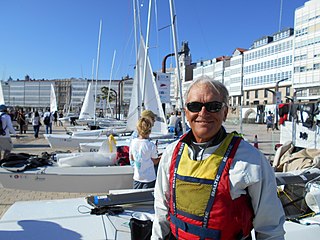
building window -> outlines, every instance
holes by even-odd
[[[250,92],[248,90],[246,93],[246,98],[249,99],[250,97]]]
[[[264,91],[264,97],[267,98],[268,96],[268,92],[266,88]]]
[[[259,91],[257,90],[255,90],[255,98],[258,98],[259,97],[259,93],[258,95]]]

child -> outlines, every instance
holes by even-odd
[[[155,185],[156,175],[154,167],[155,164],[158,164],[159,160],[156,147],[154,143],[149,140],[149,136],[151,132],[152,124],[149,118],[142,117],[138,121],[137,125],[137,129],[139,137],[132,139],[129,150],[129,156],[132,166],[134,167],[133,186],[134,189],[138,189],[153,188]]]

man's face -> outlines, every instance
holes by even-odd
[[[186,117],[192,130],[196,140],[198,143],[210,141],[214,135],[215,136],[220,129],[223,122],[227,116],[228,110],[227,106],[223,106],[219,112],[212,113],[207,111],[204,106],[203,106],[200,112],[191,112],[185,106]],[[222,98],[216,90],[212,90],[212,88],[205,84],[201,84],[193,86],[188,95],[186,103],[193,102],[199,102],[203,103],[215,101],[222,102]]]

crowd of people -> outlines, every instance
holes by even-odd
[[[13,127],[17,130],[18,130],[19,134],[26,134],[29,129],[27,128],[31,125],[34,133],[34,137],[37,138],[39,137],[39,130],[42,125],[45,125],[46,131],[46,133],[52,133],[52,126],[63,126],[62,122],[57,120],[63,117],[63,114],[61,110],[60,112],[56,111],[51,113],[50,108],[46,108],[46,110],[44,113],[36,110],[32,112],[25,112],[22,108],[17,110],[8,108],[7,106],[3,104],[3,109],[6,109],[6,115],[10,116],[11,123]],[[43,123],[45,122],[45,117],[49,115],[50,117],[50,122],[47,124]]]

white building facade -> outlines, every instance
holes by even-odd
[[[294,44],[294,62],[293,66],[294,70],[293,79],[293,87],[295,91],[295,96],[299,99],[311,99],[315,100],[320,99],[320,0],[313,0],[307,2],[295,11],[295,23],[294,27],[295,31]]]

